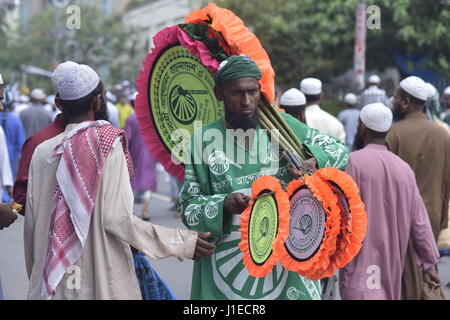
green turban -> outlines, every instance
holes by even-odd
[[[234,55],[223,61],[220,66],[214,77],[216,84],[222,84],[234,80],[241,78],[247,77],[251,77],[260,80],[262,76],[262,74],[259,68],[254,61],[247,56],[241,55]]]

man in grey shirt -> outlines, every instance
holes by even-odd
[[[348,148],[352,150],[354,140],[358,125],[360,111],[357,107],[357,98],[355,94],[351,93],[347,93],[344,98],[346,105],[346,109],[340,112],[337,117],[339,121],[343,124],[345,132],[345,142]]]
[[[385,91],[379,87],[381,82],[380,76],[376,75],[371,75],[368,80],[369,87],[362,92],[359,97],[360,109],[369,104],[380,102],[386,105],[389,105],[389,99]]]
[[[24,110],[20,114],[20,118],[24,127],[27,139],[28,138],[33,135],[40,130],[47,126],[53,122],[53,118],[50,112],[44,108],[46,96],[42,89],[34,89],[31,93],[31,103],[30,107]]]

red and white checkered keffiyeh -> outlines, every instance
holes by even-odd
[[[55,149],[49,162],[59,160],[56,176],[57,181],[54,192],[50,225],[50,234],[47,254],[43,277],[42,294],[46,299],[50,299],[55,294],[55,290],[68,268],[74,264],[81,255],[87,238],[91,219],[100,184],[103,167],[106,159],[113,146],[121,142],[126,158],[131,178],[133,174],[132,162],[128,149],[128,143],[124,131],[116,128],[105,121],[91,121],[84,122],[73,129]]]

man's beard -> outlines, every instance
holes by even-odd
[[[225,110],[225,119],[228,124],[234,129],[242,129],[245,131],[249,129],[255,129],[257,124],[258,119],[258,115],[256,109],[254,113],[254,114],[244,119],[239,116]]]
[[[355,136],[352,148],[351,152],[352,151],[357,151],[362,149],[363,147],[364,149],[364,143],[361,135],[359,130],[358,130]]]
[[[95,115],[95,120],[102,120],[109,121],[107,106],[105,102],[103,105],[102,103],[101,109]]]
[[[397,122],[403,120],[405,117],[405,115],[400,108],[393,107],[393,122]]]

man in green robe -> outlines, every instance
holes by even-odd
[[[232,56],[222,63],[215,77],[216,84],[215,93],[218,99],[224,102],[225,110],[225,117],[203,127],[195,132],[191,140],[190,151],[190,160],[186,164],[185,180],[179,196],[178,205],[185,225],[191,229],[211,232],[211,241],[216,242],[216,250],[212,256],[195,262],[192,282],[191,299],[298,299],[302,300],[320,299],[320,281],[313,281],[285,269],[278,263],[266,277],[256,278],[249,275],[242,262],[243,255],[238,246],[241,239],[240,226],[240,215],[246,208],[250,199],[252,183],[261,176],[274,176],[286,184],[294,179],[285,159],[278,157],[279,153],[276,145],[272,143],[267,132],[258,123],[256,108],[261,98],[260,70],[252,60],[244,56]],[[342,170],[347,166],[349,159],[348,149],[343,142],[309,127],[287,114],[282,114],[286,121],[314,158],[307,160],[308,165],[315,165],[319,168],[334,166]]]

